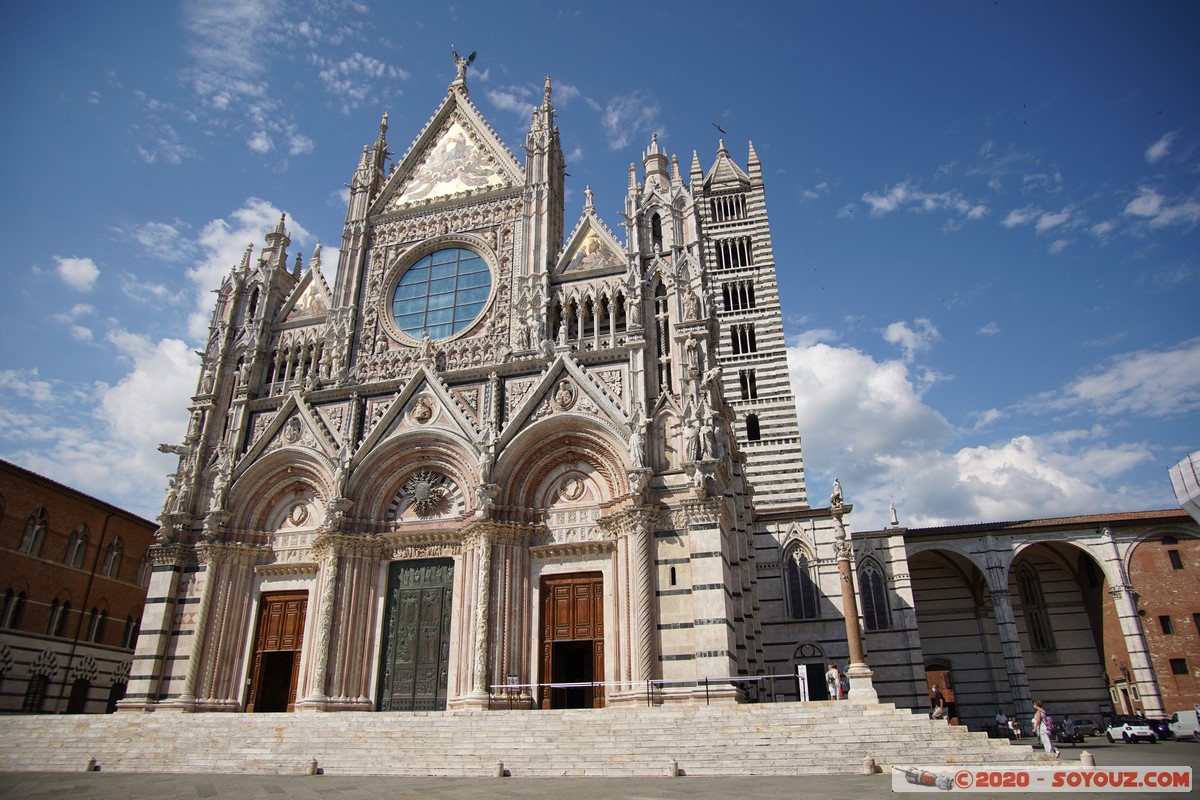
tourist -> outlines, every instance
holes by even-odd
[[[836,663],[830,663],[829,668],[826,674],[827,687],[830,699],[835,700],[841,699],[842,693],[842,689],[841,676]]]
[[[1008,722],[1010,732],[1013,739],[1018,741],[1022,739],[1022,731],[1019,722],[1014,718],[1010,718]]]
[[[1010,738],[1010,731],[1009,720],[1002,708],[998,710],[995,717],[997,738],[1003,737]]]
[[[945,719],[947,710],[944,697],[937,684],[931,686],[931,713],[930,715],[932,719]]]
[[[1058,757],[1059,753],[1058,749],[1054,747],[1050,737],[1052,726],[1051,718],[1046,714],[1041,700],[1034,700],[1035,714],[1032,723],[1034,734],[1040,739],[1046,753]]]

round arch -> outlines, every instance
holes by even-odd
[[[548,501],[549,483],[572,464],[580,474],[585,476],[599,503],[611,502],[631,491],[626,472],[630,467],[625,445],[614,428],[593,418],[566,412],[538,422],[524,430],[507,445],[496,464],[492,481],[501,486],[499,504],[520,508],[543,508]]]

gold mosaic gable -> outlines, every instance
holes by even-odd
[[[401,190],[391,201],[391,207],[395,209],[433,201],[440,198],[477,192],[509,186],[504,173],[494,159],[473,137],[459,119],[452,118],[442,131],[435,143],[427,149],[421,161],[407,178]]]
[[[589,227],[574,245],[563,268],[562,272],[588,271],[618,267],[623,268],[625,262],[622,254],[614,249],[594,228]]]
[[[287,315],[285,321],[292,321],[315,317],[323,317],[328,315],[328,305],[323,292],[315,282],[310,282],[299,297],[295,301]]]

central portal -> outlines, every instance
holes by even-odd
[[[541,583],[542,639],[542,659],[541,682],[554,685],[542,688],[541,708],[599,708],[604,706],[603,579],[599,573],[574,573],[544,577]]]
[[[442,710],[446,708],[453,580],[453,562],[450,558],[393,562],[390,566],[379,684],[379,711],[421,711]]]

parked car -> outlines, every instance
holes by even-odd
[[[1102,725],[1090,719],[1084,718],[1072,719],[1075,726],[1076,730],[1087,736],[1099,736],[1103,734],[1105,729]]]
[[[1151,728],[1160,740],[1168,740],[1174,738],[1174,734],[1170,728],[1171,719],[1163,717],[1161,718],[1157,717],[1155,718],[1148,718],[1148,722]]]
[[[1082,743],[1084,740],[1084,729],[1079,726],[1080,721],[1065,717],[1056,726],[1054,734],[1054,740],[1059,743]],[[1068,718],[1070,722],[1068,725]]]
[[[1200,741],[1200,715],[1193,709],[1185,709],[1173,713],[1171,719],[1171,730],[1178,740],[1189,739]]]
[[[1127,743],[1132,743],[1143,740],[1157,744],[1158,738],[1145,718],[1132,716],[1118,716],[1111,719],[1105,734],[1109,742],[1114,742],[1119,739]]]

